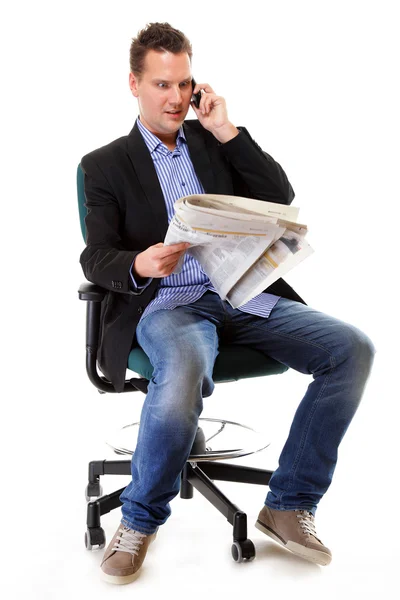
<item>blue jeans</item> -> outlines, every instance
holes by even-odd
[[[357,328],[299,303],[281,297],[267,319],[234,309],[215,293],[206,292],[198,301],[170,310],[157,310],[140,321],[136,333],[138,342],[148,356],[154,368],[141,415],[137,446],[132,458],[132,480],[122,494],[122,522],[129,527],[147,534],[154,533],[171,515],[169,503],[180,490],[180,474],[190,453],[203,407],[202,398],[210,396],[214,388],[212,374],[220,340],[230,344],[250,346],[303,374],[313,375],[313,379],[296,411],[287,440],[280,455],[278,467],[271,477],[265,503],[270,508],[280,510],[306,509],[315,514],[318,503],[330,485],[336,464],[338,447],[358,407],[372,365],[375,349],[369,338]]]

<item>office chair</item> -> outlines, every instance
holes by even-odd
[[[181,475],[180,498],[192,499],[194,487],[222,513],[233,527],[232,557],[236,562],[249,561],[255,558],[255,548],[253,542],[247,538],[247,516],[218,489],[213,480],[267,485],[274,471],[216,462],[219,459],[228,459],[251,454],[263,449],[268,445],[258,439],[257,447],[213,450],[206,444],[229,427],[254,433],[250,428],[225,420],[199,418],[203,427],[199,426],[191,452]],[[101,528],[100,517],[121,505],[119,498],[125,488],[103,496],[99,477],[106,475],[131,475],[131,460],[113,460],[91,461],[89,465],[88,484],[86,488],[87,512],[87,530],[85,536],[86,549],[92,550],[94,546],[105,548],[105,531]],[[288,367],[249,347],[220,346],[213,373],[213,382],[219,383],[286,372]],[[86,337],[86,368],[89,379],[100,393],[116,393],[112,384],[97,371],[96,361],[99,333],[101,304],[108,291],[93,283],[83,283],[79,289],[79,298],[87,302]],[[127,368],[140,376],[125,380],[124,392],[141,391],[145,394],[154,369],[141,347],[134,347],[129,354]],[[77,176],[78,202],[81,228],[83,237],[86,243],[85,219],[86,214],[83,171],[78,164]],[[129,440],[125,445],[118,442],[111,444],[116,454],[133,454]],[[133,428],[140,424],[135,423],[124,428],[122,433],[133,435]],[[214,429],[207,439],[203,428],[212,422]]]

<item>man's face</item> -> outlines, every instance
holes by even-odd
[[[176,133],[182,124],[188,111],[192,95],[191,72],[190,60],[187,53],[173,54],[169,52],[157,52],[151,49],[146,55],[144,71],[140,82],[131,72],[129,78],[130,87],[134,96],[138,98],[141,122],[153,133],[166,135]],[[170,111],[180,111],[174,115]]]

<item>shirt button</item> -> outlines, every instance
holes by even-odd
[[[186,185],[185,182],[181,182],[181,185],[184,186]]]

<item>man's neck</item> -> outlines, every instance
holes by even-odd
[[[152,133],[160,139],[170,151],[174,150],[177,144],[176,143],[178,132],[177,132],[170,134],[164,134],[152,131],[146,126],[140,118],[140,115],[138,118],[141,122],[141,123],[146,129]]]

